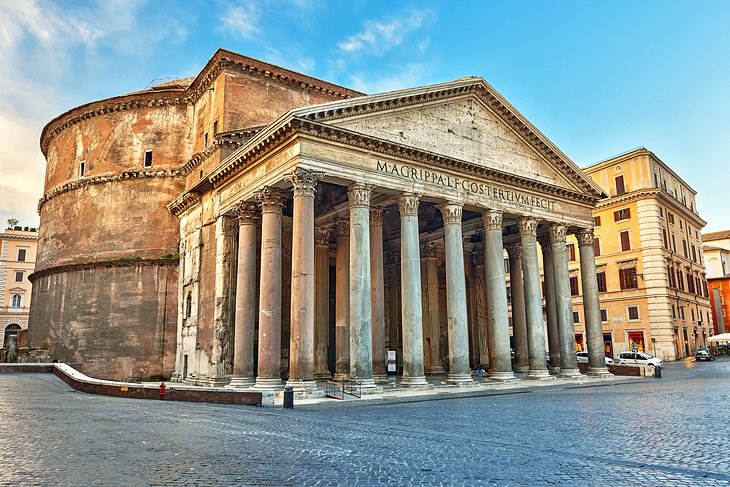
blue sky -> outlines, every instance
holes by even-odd
[[[218,46],[369,93],[451,80],[468,75],[482,76],[581,167],[641,145],[653,151],[697,191],[700,215],[709,223],[704,231],[730,229],[727,193],[730,183],[730,1],[485,1],[413,2],[296,0],[224,1],[105,0],[93,1],[0,0],[0,175],[0,222],[15,216],[24,225],[37,225],[36,205],[43,192],[44,160],[38,145],[40,131],[47,122],[69,108],[94,100],[141,89],[156,79],[196,75]]]

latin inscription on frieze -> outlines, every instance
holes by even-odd
[[[476,181],[468,178],[461,178],[426,169],[383,161],[376,161],[377,170],[399,178],[437,185],[446,188],[484,196],[506,202],[524,205],[551,211],[555,209],[555,202],[549,199]]]

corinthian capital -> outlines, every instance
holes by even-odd
[[[557,224],[551,224],[549,228],[550,242],[553,243],[565,243],[566,237],[567,227],[564,225],[555,223]]]
[[[501,230],[502,228],[503,216],[501,211],[495,210],[487,210],[482,213],[482,215],[484,226],[486,231],[493,230]]]
[[[387,210],[383,207],[378,206],[370,209],[370,226],[382,226],[383,222],[383,217]]]
[[[593,246],[594,240],[594,233],[592,229],[582,229],[575,234],[579,245],[579,247],[588,246]]]
[[[533,218],[526,217],[519,219],[519,232],[521,236],[536,236],[536,233],[538,224],[538,220]]]
[[[349,237],[349,220],[336,220],[335,225],[336,237]]]
[[[522,247],[521,243],[515,243],[505,246],[506,250],[511,261],[512,260],[522,260]]]
[[[445,224],[462,224],[463,206],[461,203],[452,202],[448,202],[437,206],[437,208],[441,211],[443,218]]]
[[[324,227],[315,226],[315,237],[314,235],[316,245],[329,245],[331,233],[332,233],[332,227],[328,226]]]
[[[276,213],[281,214],[284,205],[288,196],[286,191],[275,187],[265,186],[264,188],[256,192],[254,196],[257,198],[260,203],[262,213]]]
[[[255,224],[258,217],[258,205],[252,202],[241,201],[237,205],[235,210],[239,225],[248,225]]]
[[[439,246],[434,242],[426,242],[420,245],[420,253],[422,258],[436,258],[438,255]]]
[[[315,188],[318,181],[324,177],[324,173],[313,171],[301,168],[297,168],[285,178],[293,185],[294,197],[303,196],[314,197],[316,192]]]
[[[369,207],[371,194],[373,187],[370,185],[355,182],[348,187],[349,207]]]
[[[400,196],[399,201],[399,207],[401,216],[418,216],[419,195],[411,193],[405,193]]]

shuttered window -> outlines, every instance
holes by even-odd
[[[623,175],[615,177],[616,192],[616,195],[622,195],[626,192],[625,188],[624,179]]]
[[[623,251],[627,251],[631,249],[630,242],[629,232],[627,231],[622,231],[621,233],[620,231],[621,250]]]

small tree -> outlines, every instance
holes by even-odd
[[[19,220],[15,218],[11,218],[7,220],[8,226],[9,229],[13,229],[19,222]]]

